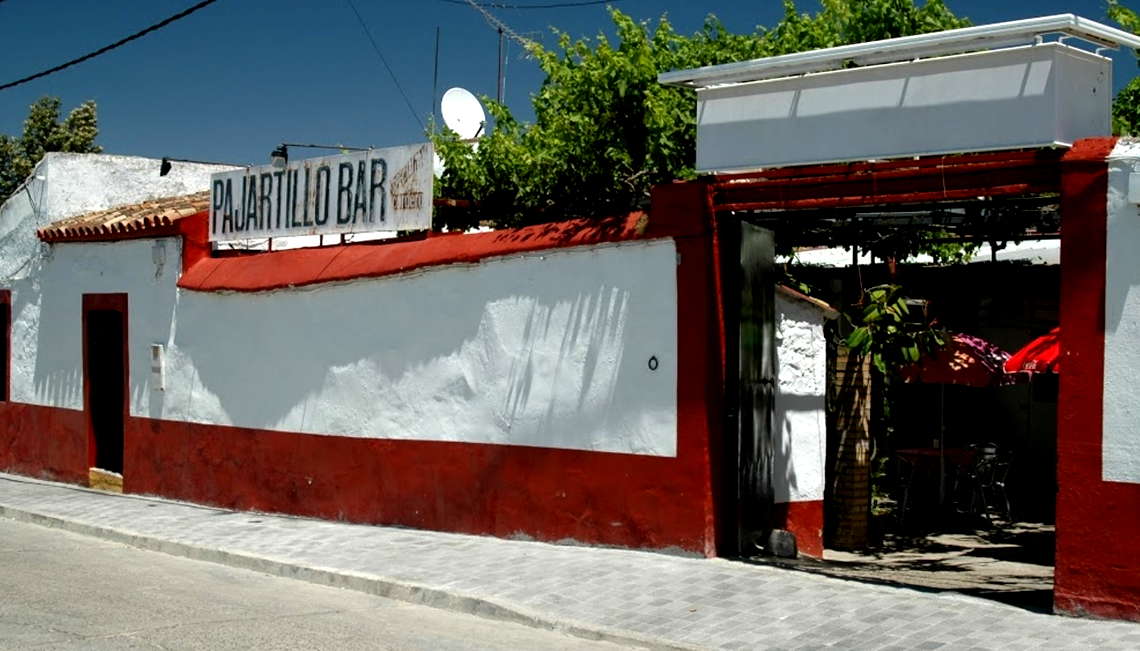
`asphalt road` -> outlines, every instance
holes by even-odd
[[[617,645],[587,641],[553,632],[376,597],[152,552],[65,532],[0,518],[0,648],[10,649],[620,649]]]

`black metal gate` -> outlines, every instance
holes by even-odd
[[[754,553],[757,543],[772,529],[773,481],[773,405],[776,382],[775,314],[774,307],[774,238],[772,232],[742,221],[726,220],[721,223],[720,234],[723,253],[727,367],[726,390],[726,439],[725,490],[732,506],[729,516],[735,523],[735,535],[724,541],[730,548],[722,551],[730,554],[745,555]]]

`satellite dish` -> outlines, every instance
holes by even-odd
[[[469,140],[476,138],[483,130],[486,119],[482,106],[476,97],[464,88],[454,87],[447,90],[444,94],[441,101],[441,111],[445,124],[459,135],[462,140]]]

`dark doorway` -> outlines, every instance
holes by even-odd
[[[10,400],[10,386],[11,374],[10,370],[11,356],[11,315],[10,290],[0,290],[0,402]]]
[[[721,225],[726,334],[726,367],[729,371],[726,380],[726,454],[723,478],[728,531],[721,541],[721,553],[727,555],[747,555],[756,551],[756,546],[772,528],[773,406],[776,373],[774,315],[774,241],[772,232],[742,221],[725,221]]]
[[[84,345],[86,396],[90,427],[90,462],[93,467],[119,474],[123,473],[123,435],[126,410],[127,356],[125,345],[126,335],[125,295],[84,296]]]

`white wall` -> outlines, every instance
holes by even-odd
[[[675,246],[670,240],[549,251],[347,283],[251,294],[181,292],[167,356],[165,389],[141,416],[274,430],[363,437],[509,444],[668,456],[676,456],[677,315]],[[649,358],[657,357],[658,369],[650,371]]]
[[[94,154],[48,153],[38,164],[23,186],[0,207],[0,289],[13,279],[35,274],[32,270],[41,251],[41,244],[35,233],[36,229],[65,218],[162,197],[179,196],[208,190],[210,173],[231,168],[223,166],[174,162],[167,176],[159,176],[160,161],[148,158]]]
[[[225,167],[175,162],[168,176],[159,177],[160,161],[146,158],[92,154],[49,153],[41,160],[23,186],[0,206],[0,289],[12,289],[12,400],[71,409],[82,409],[82,293],[129,292],[131,389],[133,408],[144,409],[150,398],[146,390],[149,342],[163,342],[169,337],[176,295],[174,290],[180,265],[180,239],[170,238],[103,243],[44,244],[35,236],[36,229],[64,218],[161,197],[184,195],[208,189],[209,174]]]
[[[824,314],[817,306],[776,293],[776,324],[778,375],[778,390],[775,402],[775,452],[773,473],[775,502],[815,501],[823,499],[826,434],[825,398],[826,392],[826,343],[823,332]]]
[[[211,167],[175,164],[171,176],[158,177],[158,161],[93,155],[48,155],[22,191],[0,207],[0,288],[13,289],[13,401],[73,409],[83,407],[82,348],[82,294],[127,292],[132,415],[275,430],[360,437],[499,443],[668,456],[676,455],[677,316],[675,248],[671,240],[555,250],[348,283],[252,294],[207,293],[176,290],[181,254],[179,238],[45,245],[35,238],[34,229],[75,214],[206,189]],[[149,349],[152,343],[166,344],[165,390],[151,388]]]
[[[1107,225],[1103,418],[1103,480],[1140,483],[1140,384],[1136,380],[1140,362],[1140,261],[1135,253],[1140,249],[1140,210],[1128,199],[1129,177],[1140,169],[1140,143],[1121,140],[1109,158]]]
[[[83,408],[82,343],[82,296],[86,293],[128,293],[128,325],[132,413],[142,413],[149,409],[149,345],[167,341],[173,322],[181,242],[177,237],[102,243],[65,243],[45,247],[46,256],[36,259],[34,275],[12,281],[12,358],[11,397],[13,401],[79,410]]]

